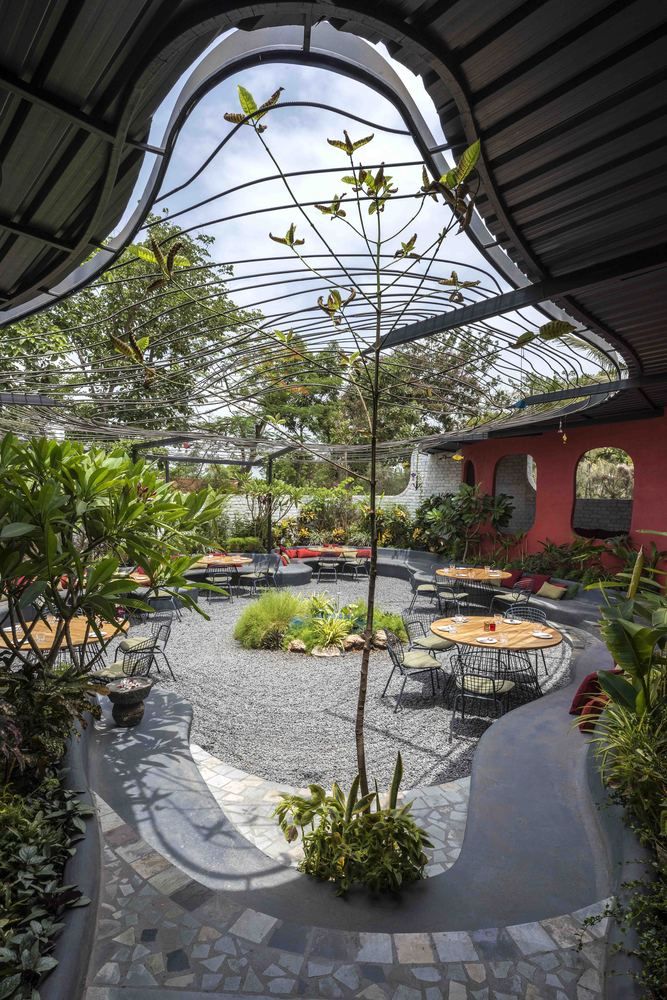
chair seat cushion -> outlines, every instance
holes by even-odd
[[[466,676],[463,681],[463,685],[464,690],[477,694],[484,694],[493,695],[495,689],[495,694],[503,694],[508,692],[515,687],[515,683],[511,680],[501,679],[494,680],[490,678],[477,676]]]
[[[133,649],[141,644],[149,641],[151,637],[145,636],[139,636],[122,640],[119,644],[119,648],[121,651],[126,652]]]
[[[420,583],[416,588],[416,593],[436,593],[436,588],[435,584],[429,583]]]
[[[417,648],[436,651],[438,650],[443,651],[451,648],[454,644],[452,641],[435,635],[429,635],[414,641],[413,646]]]
[[[94,679],[100,679],[109,678],[116,679],[121,678],[125,675],[122,661],[115,661],[114,663],[108,664],[101,669],[91,673],[90,676]]]
[[[505,593],[501,592],[494,596],[494,601],[505,601],[512,603],[519,601],[524,602],[526,601],[525,593],[521,592],[511,591]]]
[[[435,658],[427,653],[417,650],[412,650],[404,654],[403,666],[407,669],[430,669],[437,668],[439,665]]]
[[[439,586],[438,588],[439,596],[444,599],[461,600],[467,599],[467,592],[463,591],[455,591],[450,588]]]

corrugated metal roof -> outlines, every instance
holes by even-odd
[[[344,4],[295,2],[255,3],[233,9],[193,0],[175,4],[166,0],[26,0],[21,4],[0,0],[0,164],[0,302],[23,302],[62,279],[107,236],[124,211],[140,167],[151,116],[178,77],[220,31],[235,24],[250,29],[327,17],[335,26],[373,40],[385,39],[393,55],[423,76],[456,151],[478,136],[483,146],[481,213],[493,236],[532,280],[558,275],[650,247],[664,246],[667,233],[667,5],[650,0],[531,0],[386,0],[381,4],[347,0]],[[665,268],[658,264],[646,274],[612,280],[558,300],[560,306],[620,347],[633,375],[667,371],[664,325],[666,298]],[[654,385],[635,402],[647,409],[666,401]],[[629,393],[624,393],[623,405],[635,412]],[[602,414],[606,405],[598,403],[588,413]]]

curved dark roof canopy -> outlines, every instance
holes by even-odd
[[[234,26],[249,30],[284,24],[302,24],[307,49],[311,24],[324,17],[339,30],[386,42],[392,55],[423,77],[456,154],[475,137],[482,138],[482,195],[477,205],[493,238],[535,283],[544,283],[550,298],[620,351],[634,386],[588,409],[588,414],[657,412],[667,401],[667,356],[663,329],[667,303],[667,88],[667,7],[650,0],[581,0],[575,5],[555,0],[386,0],[372,9],[358,0],[341,3],[280,0],[243,6],[230,3],[110,0],[25,0],[20,4],[0,0],[5,31],[0,39],[0,324],[17,318],[11,307],[41,308],[79,264],[101,246],[126,209],[144,157],[163,155],[146,145],[152,114],[181,75],[220,32]]]

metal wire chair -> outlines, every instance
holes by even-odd
[[[437,588],[435,582],[425,582],[418,577],[415,571],[409,569],[408,571],[412,593],[412,598],[408,610],[409,614],[412,612],[418,599],[424,599],[428,598],[428,602],[431,603],[437,598]]]
[[[402,641],[392,632],[387,630],[387,647],[392,663],[392,669],[381,696],[385,697],[394,673],[398,670],[399,674],[402,678],[402,682],[393,713],[399,712],[405,687],[408,679],[421,679],[428,673],[431,681],[432,695],[436,694],[436,687],[435,678],[438,677],[438,688],[439,686],[439,675],[443,672],[441,665],[433,653],[417,649],[410,649],[406,654]]]
[[[468,701],[492,704],[497,718],[509,708],[509,696],[515,687],[515,682],[505,675],[501,658],[497,655],[497,651],[472,647],[460,648],[456,663],[455,679],[456,691],[453,702],[449,739],[451,744],[453,733],[453,726],[458,705],[460,705],[461,719],[465,719],[466,705]]]
[[[220,594],[207,589],[206,594],[207,603],[215,599],[233,601],[233,596],[232,589],[234,585],[235,577],[235,571],[233,567],[213,566],[209,565],[206,569],[204,576],[204,582],[226,589],[226,594]]]
[[[504,613],[509,607],[512,608],[529,603],[532,592],[528,581],[524,582],[519,580],[514,585],[510,591],[496,593],[491,602],[490,610],[492,614],[496,612],[496,606],[501,605],[498,609],[498,613]]]
[[[481,609],[483,613],[489,613],[496,592],[494,587],[489,582],[480,580],[468,579],[461,581],[462,588],[466,593],[466,605],[468,610]]]
[[[154,614],[149,621],[149,634],[130,638],[122,640],[119,644],[120,651],[124,653],[137,649],[149,648],[144,644],[154,643],[153,661],[159,674],[160,671],[158,657],[162,658],[173,679],[176,679],[166,653],[166,647],[170,638],[174,615],[171,611]]]
[[[316,564],[317,572],[317,583],[321,582],[322,578],[326,578],[333,579],[337,584],[338,578],[339,560],[337,556],[333,557],[319,557]]]
[[[547,614],[543,609],[524,601],[514,605],[506,611],[504,617],[533,622],[537,624],[547,624]],[[548,669],[544,650],[534,650],[536,661],[537,661],[537,654],[540,654],[545,673],[548,677]],[[536,663],[536,672],[537,670],[537,662]]]

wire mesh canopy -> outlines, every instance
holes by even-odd
[[[251,76],[261,95],[223,85],[195,110],[181,139],[188,155],[173,160],[151,215],[125,254],[88,288],[43,314],[5,329],[0,381],[15,397],[0,397],[0,431],[106,442],[121,440],[205,459],[257,464],[289,447],[307,457],[353,466],[369,459],[368,423],[374,378],[378,397],[379,459],[389,462],[403,459],[421,439],[440,431],[475,427],[508,414],[517,400],[533,392],[612,381],[624,373],[615,355],[586,340],[586,331],[528,308],[454,326],[457,310],[499,295],[508,288],[471,244],[465,233],[475,215],[477,143],[442,174],[420,153],[413,131],[385,98],[356,83],[358,98],[349,108],[290,98],[282,66],[268,66]],[[585,390],[570,406],[586,405]]]

